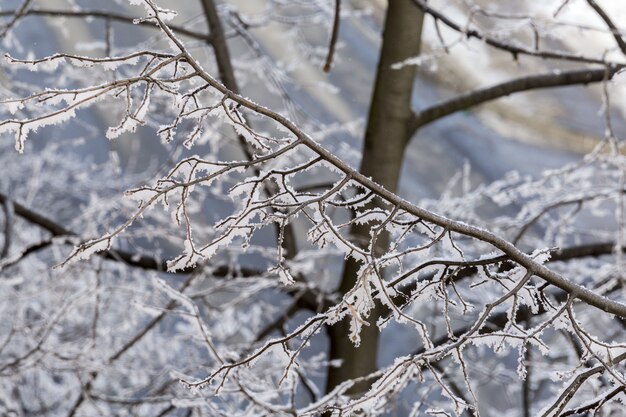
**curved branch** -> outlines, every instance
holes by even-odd
[[[436,20],[440,21],[453,30],[464,35],[467,38],[473,38],[482,41],[488,45],[512,54],[515,60],[520,55],[524,55],[547,59],[552,59],[593,64],[608,65],[612,63],[604,59],[591,57],[560,51],[545,51],[527,48],[522,46],[511,44],[489,36],[474,29],[466,28],[457,23],[438,11],[428,6],[426,0],[412,0],[414,4],[426,14],[430,15]]]
[[[75,236],[76,234],[55,222],[17,202],[9,199],[5,194],[0,194],[0,204],[5,204],[10,201],[12,202],[14,214],[48,231],[54,236]]]
[[[429,281],[433,281],[437,278],[437,274],[429,273],[418,279],[404,285],[398,285],[405,279],[428,266],[433,265],[455,266],[460,267],[452,277],[450,282],[458,282],[474,275],[478,272],[478,266],[494,265],[501,262],[501,269],[506,270],[511,268],[510,259],[506,256],[498,256],[498,257],[483,259],[472,261],[454,261],[438,260],[428,261],[396,278],[387,285],[395,288],[398,292],[397,298],[408,298],[413,291],[417,288],[417,284]],[[600,242],[560,248],[550,252],[550,257],[546,262],[563,262],[575,259],[590,257],[597,257],[609,255],[615,252],[615,242]],[[564,302],[564,297],[560,295],[559,301]],[[497,320],[509,319],[506,316]],[[379,291],[375,291],[371,294],[376,295]],[[622,319],[622,323],[626,324],[626,320]],[[626,248],[621,249],[626,253]]]
[[[552,411],[557,410],[557,415],[560,415],[560,413],[563,409],[573,397],[581,386],[591,377],[597,374],[602,374],[607,369],[603,363],[587,370],[577,375],[565,389],[561,393],[554,403],[542,415],[542,417],[546,417],[552,413]],[[626,353],[622,353],[608,362],[612,365],[618,364],[625,360],[626,360]]]
[[[589,4],[605,23],[610,30],[616,42],[622,53],[626,55],[626,43],[619,30],[607,13],[593,0],[587,0],[588,5]]]
[[[594,83],[612,79],[615,74],[623,68],[623,66],[611,65],[606,68],[574,70],[568,71],[555,71],[543,74],[526,76],[503,82],[492,86],[479,89],[463,94],[438,104],[429,107],[413,114],[408,123],[408,129],[407,142],[415,134],[418,129],[427,124],[456,112],[468,109],[480,104],[509,95],[514,93],[537,89]]]
[[[96,18],[103,19],[150,28],[157,28],[152,22],[146,21],[135,21],[136,18],[122,14],[107,11],[89,10],[81,10],[75,11],[71,10],[51,9],[36,8],[34,9],[28,9],[20,13],[18,17],[33,16],[64,17],[73,18]],[[209,42],[213,42],[213,38],[212,34],[206,34],[193,31],[181,26],[174,25],[170,25],[171,29],[177,33],[197,40],[201,40]],[[14,16],[20,12],[19,10],[0,10],[0,17]]]

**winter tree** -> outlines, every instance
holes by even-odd
[[[534,2],[462,0],[315,1],[114,0],[5,0],[0,7],[0,38],[7,54],[1,65],[0,139],[2,150],[0,272],[0,414],[10,416],[502,416],[623,415],[626,408],[625,324],[626,164],[623,147],[626,35],[621,26],[626,10],[619,2],[584,0]]]

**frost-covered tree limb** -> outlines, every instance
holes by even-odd
[[[21,19],[31,16],[60,17],[74,18],[78,19],[85,18],[95,18],[124,23],[132,25],[138,25],[148,28],[156,27],[150,22],[144,21],[140,21],[135,17],[109,11],[93,10],[70,10],[56,9],[35,7],[31,7],[19,12],[15,10],[0,10],[0,17],[19,17],[11,26],[15,25]],[[192,39],[205,41],[210,43],[213,39],[212,35],[191,30],[183,26],[175,25],[169,25],[175,32]]]
[[[462,34],[467,38],[473,38],[484,42],[488,45],[500,50],[510,53],[516,60],[520,55],[524,55],[546,59],[551,59],[592,64],[600,64],[604,66],[609,66],[612,64],[617,64],[602,58],[591,57],[565,51],[543,50],[530,48],[523,45],[504,41],[488,35],[468,26],[467,28],[456,22],[441,12],[429,6],[425,0],[412,0],[414,4],[424,12],[453,30]]]
[[[135,415],[387,415],[399,407],[408,415],[489,415],[483,381],[504,381],[518,401],[503,412],[554,415],[600,410],[608,412],[624,393],[623,326],[626,316],[623,293],[624,166],[618,124],[612,125],[609,91],[605,84],[605,114],[609,132],[583,160],[549,172],[507,176],[490,184],[476,185],[468,166],[452,177],[439,199],[407,199],[386,176],[383,186],[373,179],[377,166],[357,169],[343,134],[352,130],[316,119],[291,117],[293,108],[306,90],[322,102],[332,96],[299,80],[313,78],[336,47],[333,76],[340,76],[345,52],[339,24],[343,16],[360,17],[348,3],[331,0],[294,5],[271,1],[260,11],[209,0],[198,1],[193,13],[204,16],[212,36],[194,35],[195,27],[169,24],[174,15],[165,1],[131,0],[146,11],[137,23],[158,28],[160,36],[135,47],[119,47],[109,25],[104,58],[63,52],[34,57],[15,47],[7,64],[7,76],[17,79],[26,68],[42,77],[3,91],[0,131],[15,134],[22,165],[1,156],[15,185],[0,192],[0,203],[14,212],[3,219],[14,228],[5,234],[6,257],[0,270],[0,373],[0,413],[18,408],[1,402],[18,391],[25,414],[75,415],[129,413]],[[511,81],[426,108],[417,125],[516,91],[613,79],[622,66],[617,62],[544,48],[546,35],[534,17],[473,8],[465,28],[420,1],[422,11],[457,32],[518,55],[600,64],[603,68],[549,73]],[[378,334],[386,358],[330,385],[324,379],[346,359],[327,350],[339,338],[356,353],[371,332]],[[276,52],[263,41],[284,20],[280,41],[288,44],[313,27],[326,30],[331,39],[303,52],[307,58],[277,63],[269,74],[266,66]],[[75,145],[67,138],[51,138],[43,146],[37,129],[95,141],[104,133],[106,146],[118,147],[107,159],[118,173],[104,170],[106,163],[59,158]],[[474,20],[523,21],[536,37],[534,49],[497,36],[497,30],[472,29]],[[136,177],[116,164],[116,154],[148,154],[155,131],[167,156]],[[24,169],[39,152],[46,164],[67,165],[57,178]],[[9,46],[27,14],[52,17],[52,10],[23,7],[5,34]],[[77,7],[63,16],[127,20]],[[79,130],[84,115],[99,114],[102,126]],[[72,192],[75,199],[61,206],[57,196]],[[351,280],[337,281],[349,264]],[[438,27],[437,39],[452,53]],[[202,54],[210,40],[214,54]],[[35,402],[27,402],[37,392],[45,393]],[[393,100],[379,114],[393,110]],[[65,244],[76,245],[68,256]]]

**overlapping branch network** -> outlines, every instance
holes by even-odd
[[[625,320],[626,306],[612,298],[613,288],[591,289],[545,265],[554,250],[543,247],[528,254],[500,236],[481,227],[454,220],[415,205],[384,189],[325,149],[290,120],[227,89],[206,71],[162,19],[162,11],[151,0],[145,0],[149,21],[157,24],[172,45],[173,53],[145,51],[119,57],[99,59],[62,54],[39,60],[11,60],[38,69],[65,61],[73,65],[118,69],[124,66],[130,75],[89,87],[64,90],[49,90],[4,102],[16,113],[26,108],[32,115],[0,122],[0,131],[15,132],[17,150],[22,152],[28,132],[68,120],[79,110],[106,99],[121,100],[124,104],[120,123],[107,131],[111,140],[145,123],[153,106],[173,103],[174,113],[158,132],[165,142],[180,140],[187,148],[195,148],[208,120],[218,119],[230,126],[253,149],[249,159],[220,160],[221,155],[185,157],[157,182],[128,191],[128,196],[138,202],[137,210],[125,222],[102,236],[77,246],[63,265],[112,248],[113,241],[148,210],[162,203],[185,233],[184,253],[167,263],[170,271],[187,270],[214,257],[222,247],[234,245],[246,248],[261,230],[278,225],[279,237],[273,264],[267,269],[286,286],[300,286],[302,291],[313,290],[323,299],[318,310],[301,325],[281,337],[264,341],[253,349],[233,353],[212,341],[210,331],[204,327],[199,311],[188,297],[169,291],[197,322],[215,367],[204,379],[181,374],[180,378],[191,388],[211,387],[227,396],[240,396],[265,412],[316,416],[322,411],[354,413],[364,410],[376,415],[415,381],[429,381],[438,386],[458,414],[479,409],[466,356],[473,347],[487,346],[497,351],[508,345],[519,350],[519,376],[525,377],[524,356],[530,348],[548,353],[546,338],[562,331],[576,338],[583,347],[583,359],[600,365],[578,374],[546,410],[545,415],[559,414],[587,378],[597,374],[610,374],[611,391],[603,397],[607,398],[626,383],[620,363],[625,359],[623,343],[606,342],[583,329],[576,317],[576,305],[586,304]],[[372,381],[371,389],[356,399],[344,395],[358,380],[347,381],[307,406],[297,408],[287,392],[259,387],[257,371],[281,369],[275,385],[302,378],[298,371],[302,349],[325,327],[346,319],[352,323],[348,337],[358,345],[360,330],[378,302],[388,310],[376,323],[382,329],[392,321],[414,328],[422,348],[363,378]],[[298,279],[298,259],[288,259],[281,242],[287,225],[299,231],[315,247],[331,247],[342,256],[356,258],[361,264],[356,285],[340,299]],[[228,188],[235,208],[198,237],[195,223],[194,193],[208,186]],[[523,226],[514,242],[554,207],[607,197],[614,189],[546,206]],[[348,231],[358,224],[370,225],[370,235],[365,241],[355,241]],[[312,174],[329,177],[328,186],[313,190],[307,180]],[[439,366],[460,370],[462,389]],[[559,58],[605,64],[588,58],[560,54]],[[269,366],[263,358],[278,359],[279,366]],[[535,322],[525,318],[529,312],[542,318]],[[511,53],[538,53],[518,48]],[[390,242],[382,251],[381,241]],[[467,36],[480,36],[467,30]]]

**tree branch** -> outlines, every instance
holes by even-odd
[[[13,206],[14,214],[48,231],[54,236],[76,236],[76,234],[55,222],[17,202],[11,200]],[[10,199],[5,195],[0,193],[0,204],[6,204]]]
[[[576,408],[565,410],[561,413],[559,417],[564,417],[572,415],[581,415],[587,412],[591,411],[596,410],[605,403],[613,398],[620,393],[626,391],[626,386],[619,385],[614,388],[595,400],[589,403],[587,403]]]
[[[587,0],[588,5],[589,4],[605,23],[610,30],[613,35],[616,42],[618,46],[624,55],[626,55],[626,43],[619,30],[613,22],[607,13],[593,0]]]
[[[512,54],[515,60],[520,55],[524,55],[547,59],[552,59],[593,64],[609,65],[611,63],[602,58],[589,57],[582,55],[559,51],[545,51],[527,48],[522,46],[511,44],[489,36],[476,30],[461,26],[440,12],[428,6],[426,0],[412,0],[415,5],[425,13],[430,15],[436,20],[440,21],[453,30],[464,35],[467,38],[472,38],[480,40],[493,47]]]
[[[578,374],[566,388],[561,393],[555,402],[551,407],[544,411],[541,417],[545,417],[556,410],[555,415],[564,415],[560,413],[563,409],[573,397],[586,380],[597,374],[603,374],[606,369],[607,369],[604,364],[600,364],[583,372]],[[625,360],[626,360],[626,353],[623,353],[614,358],[610,359],[609,364],[613,365],[618,364]],[[587,411],[583,409],[582,412]],[[572,415],[569,413],[565,415]]]
[[[477,273],[479,266],[494,265],[500,262],[502,270],[510,269],[512,264],[507,264],[509,260],[507,256],[501,256],[493,258],[483,259],[475,261],[455,261],[433,260],[424,263],[418,267],[411,270],[390,282],[389,286],[394,288],[398,291],[397,300],[408,298],[416,290],[418,283],[435,280],[439,276],[433,272],[423,276],[419,279],[402,286],[398,285],[405,279],[416,273],[426,267],[432,265],[457,266],[460,268],[454,274],[452,278],[452,282],[457,282],[472,276]],[[587,257],[598,257],[612,254],[615,249],[615,242],[599,242],[595,243],[573,246],[564,248],[560,248],[552,252],[550,258],[547,263],[577,259]],[[379,291],[375,291],[371,294],[377,295]],[[626,254],[626,248],[622,249]],[[626,321],[621,321],[626,324]]]
[[[434,121],[459,111],[468,109],[480,104],[518,92],[522,92],[536,89],[593,83],[611,79],[624,66],[609,66],[605,68],[575,70],[558,72],[554,71],[544,74],[527,76],[503,82],[496,85],[475,90],[434,105],[413,114],[409,122],[407,141],[415,134],[418,129],[427,124]]]
[[[138,25],[149,28],[158,29],[152,22],[144,21],[135,22],[136,18],[122,14],[107,11],[89,10],[78,10],[76,11],[70,10],[50,9],[37,8],[33,9],[28,9],[20,13],[20,10],[0,10],[0,17],[14,16],[19,13],[18,17],[35,16],[65,17],[72,18],[87,18],[87,17],[104,19],[134,25]],[[199,33],[188,29],[182,26],[174,25],[169,26],[175,32],[193,39],[206,41],[210,43],[213,42],[213,36],[210,34]]]
[[[329,45],[327,54],[323,68],[324,72],[328,73],[331,70],[337,42],[340,24],[340,18],[341,0],[335,0],[335,9],[334,14],[333,23]]]
[[[3,232],[4,236],[4,240],[2,249],[0,252],[0,260],[1,260],[7,257],[9,253],[12,239],[13,229],[13,217],[14,211],[13,202],[8,198],[4,198],[0,203],[2,205],[4,214],[4,228]]]
[[[335,302],[314,288],[308,288],[304,291],[298,288],[284,287],[285,293],[295,297],[294,307],[284,314],[282,320],[285,322],[302,308],[312,311],[326,310]],[[44,229],[51,233],[53,237],[68,236],[79,236],[76,233],[43,216],[21,204],[8,199],[6,195],[0,193],[0,205],[12,204],[15,214],[23,219]],[[96,253],[105,259],[123,263],[129,266],[149,270],[163,272],[167,271],[167,261],[144,255],[140,255],[120,250],[110,250]],[[261,276],[263,272],[253,268],[239,267],[234,271],[230,265],[222,265],[211,268],[204,265],[197,265],[178,270],[175,274],[192,274],[203,268],[208,269],[212,277],[226,277],[235,272],[237,277],[248,277]],[[50,247],[54,243],[51,238],[27,247],[16,259],[8,260],[0,266],[0,269],[15,264],[29,255]],[[269,334],[274,329],[269,326],[265,332]]]
[[[0,204],[5,205],[10,201],[13,207],[14,213],[25,220],[42,228],[47,231],[54,237],[66,236],[69,237],[79,236],[78,234],[66,228],[52,220],[32,210],[21,204],[9,199],[6,195],[0,193]],[[167,266],[166,262],[152,257],[114,249],[99,253],[104,259],[122,262],[130,266],[163,272],[167,271]],[[20,259],[30,254],[48,247],[52,244],[52,240],[47,240],[35,244],[27,248],[20,257]],[[212,270],[212,276],[227,276],[233,269],[226,265],[220,266]],[[261,271],[247,268],[242,268],[237,271],[239,276],[246,277],[261,275]],[[175,271],[178,274],[190,274],[200,268],[196,266]]]

